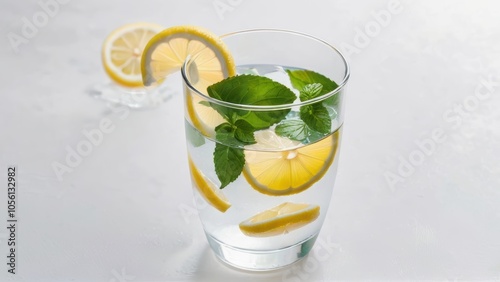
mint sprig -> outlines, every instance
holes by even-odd
[[[245,162],[243,146],[256,143],[254,136],[254,131],[265,129],[283,120],[291,109],[268,111],[252,111],[244,109],[237,109],[219,104],[215,103],[207,103],[213,108],[227,121],[215,128],[217,142],[214,153],[214,161],[216,174],[221,183],[221,189],[239,177],[243,169]],[[285,86],[268,78],[251,75],[241,75],[228,78],[222,81],[208,87],[207,91],[210,97],[227,102],[243,105],[264,106],[287,104],[291,103],[296,99],[296,95],[289,89]]]
[[[301,91],[306,85],[311,84],[318,83],[322,85],[322,89],[319,95],[323,95],[332,91],[338,88],[338,84],[332,80],[325,76],[316,72],[308,70],[286,70],[289,76],[293,87],[298,90]],[[333,107],[337,106],[340,102],[340,95],[335,95],[322,102],[327,106]]]
[[[240,147],[249,144],[254,144],[255,140],[253,136],[252,127],[243,120],[238,120],[235,125],[228,123],[219,124],[215,129],[217,143],[215,147],[214,156],[215,171],[221,183],[221,189],[225,187],[239,176],[245,163],[244,152]]]
[[[285,119],[291,109],[269,111],[261,110],[249,110],[242,108],[237,109],[217,103],[204,102],[203,104],[216,110],[226,121],[215,128],[215,138],[217,142],[214,151],[214,162],[216,174],[221,183],[221,189],[225,187],[238,178],[242,171],[245,164],[244,146],[256,143],[254,132],[276,125],[275,132],[279,135],[293,140],[304,141],[311,139],[318,139],[331,132],[331,109],[338,104],[338,94],[323,101],[300,107],[298,115],[299,119]],[[207,88],[208,96],[223,101],[241,105],[262,106],[280,105],[293,103],[297,98],[293,91],[283,85],[268,78],[254,75],[241,75],[231,77],[212,85]],[[302,102],[314,99],[332,91],[338,87],[336,83],[321,74],[306,70],[287,70],[292,86],[300,91],[299,98]]]
[[[284,121],[275,128],[278,135],[302,142],[308,140],[312,136],[323,136],[331,132],[331,114],[326,106],[332,107],[338,103],[338,94],[325,100],[309,105],[301,106],[299,111],[300,121]],[[327,77],[315,72],[307,70],[287,70],[292,86],[297,89],[300,93],[299,97],[302,102],[310,100],[321,96],[334,90],[338,85]]]

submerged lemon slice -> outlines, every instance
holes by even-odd
[[[194,164],[190,157],[188,158],[192,181],[192,182],[203,198],[211,205],[221,212],[225,212],[231,205],[225,195],[221,192],[217,186],[201,173]]]
[[[245,150],[245,165],[243,173],[249,184],[256,190],[262,193],[275,196],[296,194],[310,187],[316,182],[322,178],[335,159],[335,157],[339,142],[339,130],[331,135],[318,142],[295,149],[283,151],[273,151]],[[267,144],[268,149],[283,149],[279,147],[284,144],[287,139],[276,135],[272,138],[259,142],[257,134],[256,136],[257,144]],[[263,149],[258,147],[254,149]]]
[[[196,89],[205,94],[207,87],[237,73],[234,61],[226,46],[219,37],[201,28],[192,26],[176,26],[164,30],[152,38],[147,45],[143,54],[141,67],[144,85],[148,86],[156,83],[160,83],[170,74],[180,69],[189,55],[193,59],[192,67],[187,71],[190,76],[190,81]],[[187,90],[186,99],[186,110],[193,125],[205,135],[209,135],[216,126],[225,121],[215,110],[208,106],[200,103],[203,99],[197,94]]]
[[[240,223],[239,226],[240,230],[246,235],[254,237],[264,237],[285,234],[295,229],[297,229],[315,220],[320,215],[320,207],[316,205],[297,203],[286,202],[270,209],[257,214],[254,216]]]
[[[141,66],[140,62],[143,50],[147,43],[152,37],[164,28],[160,25],[149,23],[133,23],[121,27],[112,32],[105,40],[102,49],[102,59],[105,70],[110,77],[119,84],[128,87],[137,87],[142,86]]]

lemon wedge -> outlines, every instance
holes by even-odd
[[[278,196],[295,194],[305,190],[322,178],[335,159],[336,152],[339,144],[339,130],[327,137],[315,143],[294,149],[281,151],[262,151],[264,145],[269,150],[279,150],[286,146],[291,146],[293,142],[285,138],[276,135],[273,131],[269,130],[266,134],[266,139],[261,141],[256,133],[255,138],[258,144],[252,145],[258,147],[246,147],[252,150],[245,150],[245,165],[243,173],[248,183],[256,190],[267,195]]]
[[[152,37],[164,28],[158,24],[140,22],[140,23],[127,24],[115,30],[107,36],[102,47],[102,60],[105,71],[113,81],[123,86],[130,87],[138,87],[143,86],[142,79],[140,62],[143,50],[147,43]]]
[[[221,212],[225,212],[231,205],[228,200],[225,196],[215,184],[202,174],[202,172],[198,170],[194,163],[190,157],[188,157],[189,165],[191,176],[192,182],[201,195],[208,203]]]
[[[265,237],[286,234],[291,231],[297,229],[314,221],[320,215],[320,207],[316,205],[297,203],[286,202],[277,206],[257,214],[239,224],[240,230],[246,235],[254,237]]]
[[[236,67],[233,59],[226,46],[219,37],[199,27],[191,26],[175,26],[164,30],[152,38],[147,45],[143,54],[141,67],[144,85],[148,86],[153,84],[160,83],[170,74],[181,68],[188,56],[192,57],[193,63],[188,72],[191,76],[190,81],[195,88],[203,94],[207,94],[207,87],[228,77],[236,75]],[[219,113],[210,107],[200,103],[204,99],[188,89],[186,93],[186,109],[192,124],[203,134],[207,136],[212,135],[215,127],[225,121]]]

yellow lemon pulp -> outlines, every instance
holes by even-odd
[[[186,100],[185,103],[186,111],[193,126],[202,134],[208,137],[215,137],[215,128],[222,123],[226,122],[224,118],[215,110],[212,107],[199,103],[205,100],[195,93],[194,93],[187,88],[185,96]]]
[[[133,23],[121,27],[113,31],[105,40],[102,49],[102,60],[106,73],[118,84],[128,87],[138,87],[143,86],[142,80],[140,60],[145,46],[152,37],[164,28],[160,25],[149,23]]]
[[[285,234],[295,229],[297,229],[315,220],[320,215],[320,207],[316,205],[297,203],[286,202],[277,206],[257,214],[239,224],[240,230],[246,235],[254,237],[264,237]]]
[[[274,196],[289,195],[301,192],[310,187],[316,182],[322,178],[335,159],[335,157],[339,142],[339,130],[318,142],[295,149],[283,151],[271,151],[245,150],[245,166],[243,172],[246,179],[251,186],[258,191],[265,194]],[[278,140],[283,137],[277,137]]]
[[[170,74],[180,69],[189,55],[193,61],[188,71],[192,85],[205,95],[207,87],[228,77],[236,75],[236,67],[233,58],[225,45],[219,37],[201,28],[192,26],[176,26],[164,30],[151,39],[147,45],[143,54],[141,67],[144,85],[148,86],[156,83],[160,83]],[[192,124],[205,135],[210,135],[216,126],[225,121],[215,110],[208,106],[200,104],[203,98],[186,88],[186,109]]]
[[[199,171],[190,157],[188,159],[192,182],[195,187],[206,201],[215,208],[221,212],[225,212],[231,205],[228,200],[225,196],[213,182],[212,182]]]

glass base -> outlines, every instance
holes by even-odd
[[[312,236],[307,239],[296,244],[282,249],[274,250],[259,251],[236,248],[225,244],[207,234],[206,235],[209,244],[216,255],[221,261],[233,267],[245,270],[254,271],[270,271],[285,267],[298,261],[305,257],[311,250],[317,238],[318,234]]]
[[[163,85],[152,88],[128,88],[122,87],[111,82],[106,83],[102,83],[94,85],[86,92],[96,98],[115,103],[123,104],[132,108],[151,108],[156,107],[164,103],[173,96],[176,91]]]

